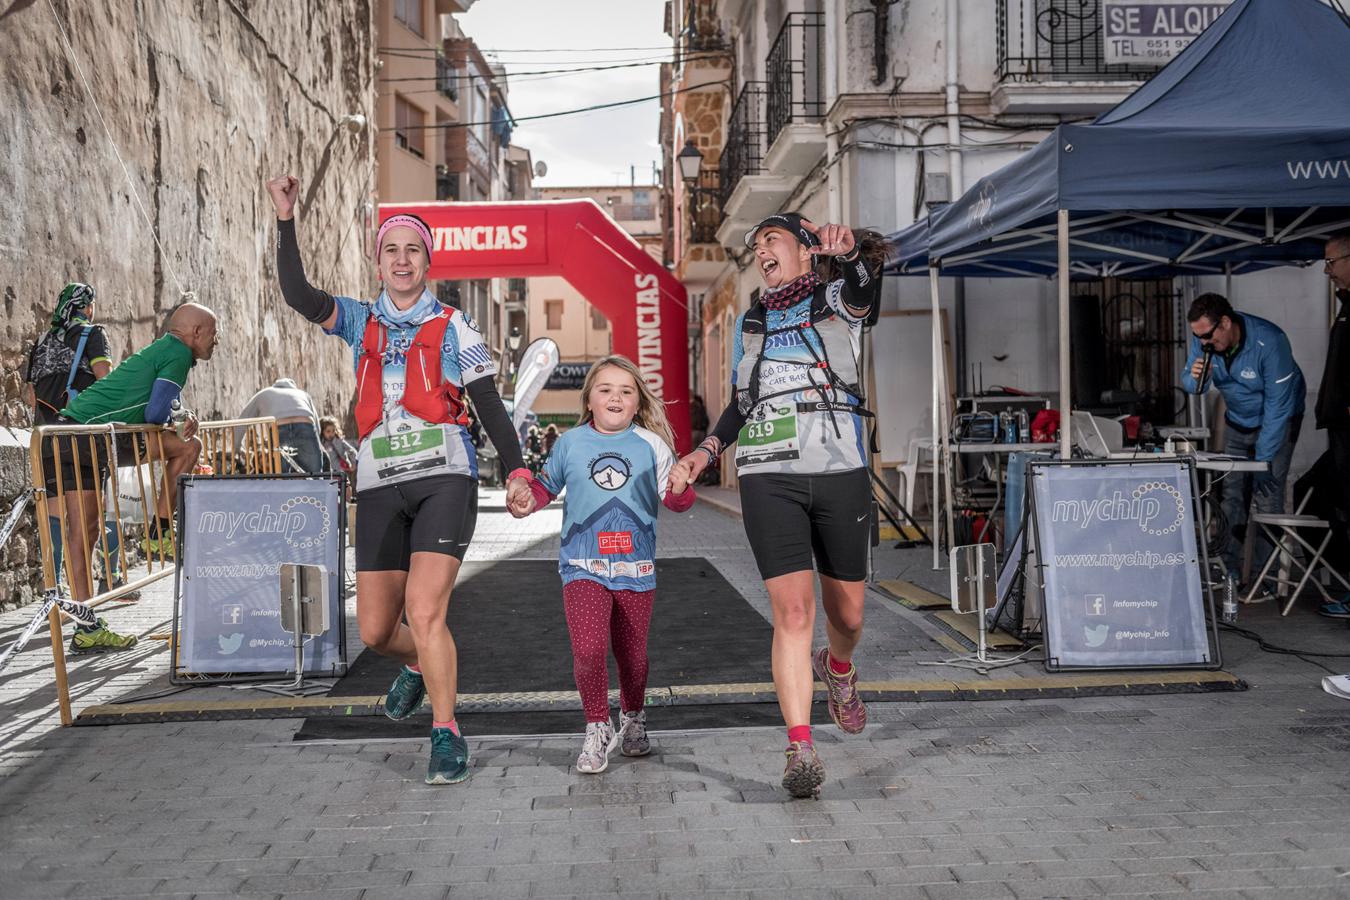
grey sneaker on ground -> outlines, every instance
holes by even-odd
[[[610,721],[588,723],[583,748],[577,759],[576,767],[579,772],[590,774],[598,774],[606,770],[610,754],[619,743],[619,736]]]
[[[619,730],[621,738],[621,752],[624,756],[637,757],[648,755],[651,749],[650,741],[646,731],[645,709],[635,713],[621,712],[620,726]]]
[[[824,770],[812,744],[807,742],[792,742],[786,750],[787,761],[782,781],[782,785],[792,797],[800,799],[818,798],[821,785],[824,779]]]

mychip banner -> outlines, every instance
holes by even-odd
[[[1153,462],[1084,462],[1034,461],[1030,464],[1035,535],[1044,592],[1044,631],[1047,669],[1088,668],[1218,667],[1217,639],[1212,647],[1205,616],[1206,597],[1201,583],[1202,557],[1197,537],[1192,464],[1184,459]]]
[[[304,649],[305,672],[309,674],[340,675],[345,671],[342,559],[346,526],[338,478],[299,476],[186,479],[182,484],[180,507],[181,548],[178,581],[175,674],[213,675],[294,672],[293,636],[281,627],[279,572],[285,562],[325,567],[329,582],[328,633],[308,639]]]

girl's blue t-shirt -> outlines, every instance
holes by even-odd
[[[554,497],[565,491],[559,569],[564,584],[586,577],[613,590],[648,591],[655,589],[656,518],[667,488],[667,479],[677,460],[668,445],[656,434],[635,424],[617,434],[603,434],[588,424],[571,429],[559,438],[539,480]]]

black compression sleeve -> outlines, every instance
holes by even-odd
[[[468,384],[466,389],[482,427],[490,439],[505,467],[507,473],[525,467],[518,436],[491,377],[481,377]]]
[[[331,295],[309,284],[305,275],[296,236],[294,219],[277,221],[277,263],[280,285],[285,302],[311,322],[322,323],[333,313],[335,302]]]
[[[881,277],[871,271],[860,253],[857,258],[850,260],[842,258],[837,260],[843,274],[844,287],[842,298],[845,305],[854,310],[869,310],[880,301]]]
[[[736,441],[740,431],[746,422],[745,416],[740,413],[735,397],[735,390],[733,386],[732,393],[733,398],[719,418],[711,434],[719,440],[724,448],[729,446]]]

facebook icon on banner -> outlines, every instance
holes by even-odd
[[[1087,613],[1090,615],[1104,615],[1105,600],[1103,595],[1086,595],[1087,607]]]
[[[222,623],[228,625],[238,625],[242,620],[242,606],[236,604],[222,606]]]

